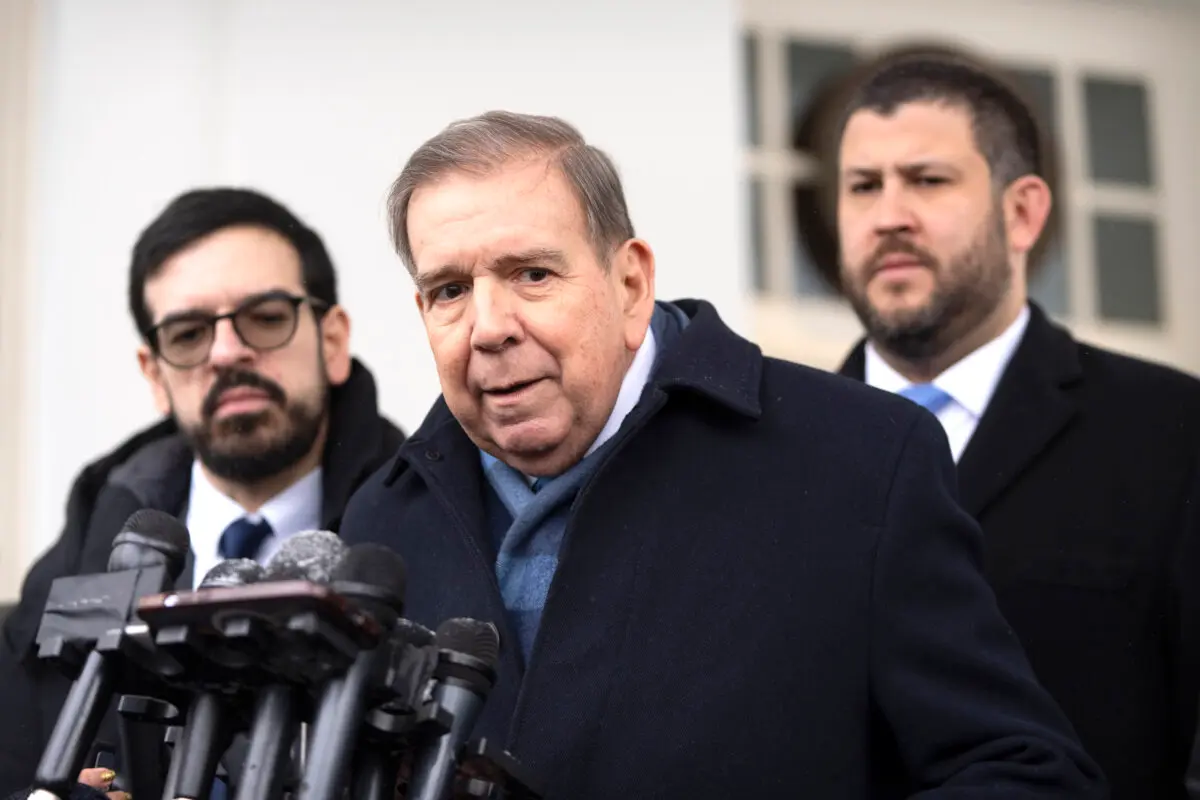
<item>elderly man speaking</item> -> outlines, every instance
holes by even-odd
[[[495,622],[505,642],[497,682],[474,733],[500,742],[544,780],[550,799],[677,798],[946,798],[1104,797],[1104,781],[1054,702],[1038,684],[981,573],[979,528],[957,505],[948,441],[933,416],[910,402],[836,376],[764,357],[758,347],[730,332],[708,302],[656,302],[654,253],[634,233],[614,164],[560,119],[496,112],[450,125],[415,152],[394,184],[389,202],[394,242],[413,280],[443,392],[421,427],[352,500],[341,531],[348,543],[375,541],[397,549],[411,565],[407,615],[428,625],[459,615]]]

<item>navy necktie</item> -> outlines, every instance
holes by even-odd
[[[926,408],[932,413],[936,414],[954,399],[948,393],[932,384],[915,384],[900,391],[900,395]]]
[[[264,542],[272,533],[272,528],[265,518],[254,522],[244,517],[236,520],[228,526],[222,534],[218,546],[218,554],[224,559],[246,558],[255,559]]]

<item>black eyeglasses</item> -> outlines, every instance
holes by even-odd
[[[292,340],[298,327],[299,307],[307,302],[316,314],[324,311],[328,305],[314,298],[277,291],[254,296],[226,314],[214,315],[197,312],[189,312],[169,317],[146,331],[145,335],[158,356],[173,366],[183,369],[196,367],[208,360],[215,337],[215,329],[218,322],[229,319],[239,339],[247,346],[261,352],[282,348]]]

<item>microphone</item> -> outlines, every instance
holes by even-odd
[[[380,671],[381,661],[391,652],[386,641],[374,648],[360,651],[349,671],[330,680],[322,691],[314,725],[311,746],[312,756],[299,789],[298,800],[333,800],[341,790],[365,711],[369,693]],[[385,629],[393,628],[403,613],[408,570],[402,558],[389,548],[369,543],[351,547],[332,572],[331,589],[348,599]]]
[[[197,589],[206,589],[239,586],[257,582],[264,578],[264,568],[257,562],[248,558],[224,559],[210,569],[199,584]]]
[[[220,757],[232,739],[234,731],[231,723],[227,696],[215,691],[201,690],[194,694],[187,716],[187,721],[173,752],[167,777],[165,797],[197,799],[209,797]],[[231,588],[259,582],[264,574],[263,568],[252,559],[241,558],[221,561],[208,571],[200,583],[197,589]]]
[[[277,797],[282,787],[285,759],[289,755],[299,727],[297,686],[283,682],[275,682],[263,687],[255,707],[248,750],[237,789],[236,800],[259,800]],[[328,531],[308,531],[289,538],[269,561],[264,571],[263,582],[298,580],[316,584],[329,584],[335,568],[346,552],[347,546],[337,535]]]
[[[455,618],[444,621],[438,628],[434,638],[439,657],[432,676],[432,700],[451,714],[453,719],[448,731],[417,751],[414,758],[413,777],[407,796],[411,800],[449,800],[452,783],[459,767],[459,751],[469,737],[496,678],[500,644],[498,631],[493,624],[468,618]]]
[[[287,539],[266,565],[263,580],[268,581],[301,580],[324,585],[331,583],[334,570],[346,554],[348,547],[337,534],[321,529],[299,533]]]
[[[107,566],[109,572],[102,576],[78,576],[57,579],[52,586],[39,636],[39,656],[52,658],[65,653],[70,646],[93,645],[68,694],[36,770],[32,798],[66,798],[77,783],[77,777],[115,691],[126,625],[135,614],[135,604],[142,595],[163,591],[172,586],[182,572],[191,541],[186,528],[172,515],[146,508],[131,515],[115,538]]]
[[[52,584],[36,638],[39,658],[50,660],[59,666],[69,678],[76,678],[85,658],[101,637],[129,622],[137,598],[160,592],[174,583],[182,572],[190,547],[188,532],[179,521],[167,514],[153,509],[143,509],[130,516],[114,539],[105,573],[58,577]]]

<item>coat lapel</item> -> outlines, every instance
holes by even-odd
[[[1070,421],[1078,409],[1069,389],[1082,377],[1077,344],[1066,331],[1054,325],[1036,304],[1031,303],[1028,327],[958,464],[959,501],[967,511],[976,517],[1026,470]],[[865,380],[865,342],[858,342],[838,371],[841,375],[860,381]]]
[[[960,499],[965,509],[977,517],[1031,465],[1077,413],[1077,404],[1069,389],[1082,378],[1077,345],[1067,332],[1053,325],[1037,307],[1031,305],[1031,317],[1023,339],[1004,372],[992,398],[958,465]]]

